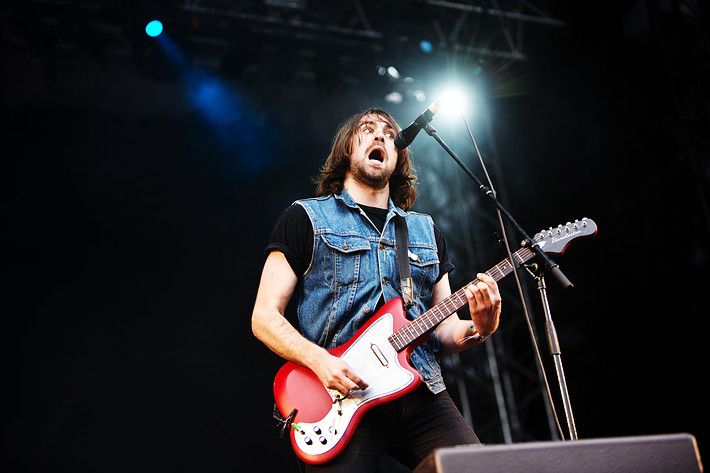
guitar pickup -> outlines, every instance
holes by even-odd
[[[373,343],[371,343],[370,347],[373,352],[383,366],[387,367],[389,363],[387,359],[377,345]]]

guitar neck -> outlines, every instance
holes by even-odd
[[[433,329],[444,320],[467,304],[464,288],[461,288],[431,308],[426,312],[392,334],[388,339],[396,350],[400,351],[419,339]],[[498,282],[512,272],[515,267],[509,259],[505,259],[484,273]],[[534,256],[534,252],[528,248],[522,248],[511,255],[522,264]],[[477,277],[468,285],[480,282]]]

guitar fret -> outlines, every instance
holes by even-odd
[[[465,290],[463,288],[454,293],[454,295],[458,300],[458,302],[459,308],[467,303],[467,299],[465,294]]]
[[[443,301],[444,306],[448,309],[450,313],[454,312],[456,309],[456,305],[451,298],[448,298]]]
[[[430,314],[426,317],[429,319],[437,320],[441,319],[444,313],[441,308],[440,305],[437,305],[432,308],[428,314]]]
[[[487,273],[490,276],[494,279],[498,280],[504,276],[505,276],[505,272],[503,267],[501,267],[505,265],[498,265],[493,268]],[[498,273],[494,275],[494,271]]]
[[[395,332],[389,337],[391,342],[395,342],[393,344],[394,348],[398,351],[404,348],[407,345],[402,343],[403,342],[402,338],[402,334],[400,330],[399,330]]]

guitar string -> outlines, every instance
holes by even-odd
[[[393,333],[388,338],[396,350],[400,351],[449,316],[465,305],[467,301],[465,294],[465,289],[461,288],[435,306],[431,308],[424,314]],[[510,264],[510,260],[506,259],[499,263],[488,271],[486,273],[497,281],[503,278],[513,270],[513,265]],[[533,257],[533,252],[528,248],[523,248],[512,254],[522,263]],[[475,284],[480,281],[477,278],[468,285]],[[448,312],[442,310],[442,307],[446,308]]]

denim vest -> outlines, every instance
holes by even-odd
[[[407,313],[410,318],[416,318],[430,308],[433,288],[439,273],[439,263],[432,219],[427,215],[403,211],[395,207],[390,199],[389,210],[382,234],[344,189],[343,194],[297,201],[307,212],[314,229],[314,248],[311,263],[297,286],[297,311],[301,332],[306,338],[330,350],[347,342],[374,313],[381,296],[386,302],[401,295],[395,246],[394,213],[406,217],[409,236],[410,265],[414,287],[414,305]],[[433,335],[429,340],[414,350],[410,360],[432,392],[437,393],[445,389],[440,367],[437,358],[440,348],[438,339]]]

